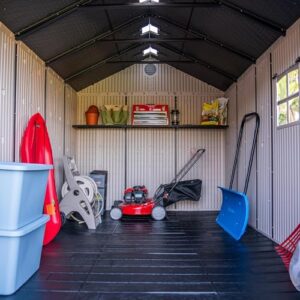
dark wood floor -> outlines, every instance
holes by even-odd
[[[44,248],[40,270],[14,295],[6,299],[99,299],[103,300],[120,299],[173,299],[177,300],[204,299],[285,299],[300,299],[300,293],[296,292],[289,280],[288,273],[274,250],[274,243],[250,228],[247,233],[240,242],[236,242],[221,230],[215,223],[216,214],[209,212],[194,213],[170,213],[167,221],[157,222],[148,219],[136,220],[129,219],[118,222],[110,221],[108,216],[96,231],[89,231],[73,223],[66,224],[54,242]]]

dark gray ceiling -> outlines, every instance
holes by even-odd
[[[158,59],[222,90],[227,88],[279,37],[300,17],[300,0],[183,0],[179,1],[161,0],[159,4],[151,3],[138,4],[138,0],[79,0],[0,0],[0,20],[15,33],[16,38],[23,41],[76,90],[80,90],[121,70],[135,63],[143,61],[142,50],[151,45],[159,50]],[[141,37],[139,29],[150,21],[160,28],[160,36]]]

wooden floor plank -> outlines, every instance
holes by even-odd
[[[55,240],[43,250],[40,270],[14,295],[2,299],[24,300],[29,299],[78,299],[117,300],[148,299],[179,300],[206,299],[210,300],[261,299],[300,299],[299,295],[290,282],[288,273],[274,249],[275,244],[270,240],[251,228],[240,241],[235,241],[215,223],[216,212],[170,212],[167,221],[155,222],[148,218],[131,219],[127,218],[117,223],[106,217],[96,231],[90,231],[84,226],[69,222],[65,225]]]

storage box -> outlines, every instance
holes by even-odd
[[[108,172],[104,170],[93,170],[89,175],[95,182],[97,186],[98,191],[101,195],[104,201],[104,208],[102,212],[102,216],[105,212],[106,206],[107,188],[107,182]]]
[[[24,226],[37,219],[42,216],[45,193],[49,171],[53,167],[50,165],[32,164],[5,162],[7,163],[0,162],[0,230],[14,230]]]
[[[165,126],[169,124],[169,109],[168,105],[160,104],[155,105],[151,104],[133,104],[132,109],[132,125],[141,125],[148,126],[146,125],[156,126],[154,125],[161,126]]]
[[[49,215],[44,215],[33,222],[17,230],[0,230],[0,295],[9,295],[15,292],[19,288],[39,269],[41,254],[45,225],[49,219]]]

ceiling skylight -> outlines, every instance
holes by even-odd
[[[158,50],[153,48],[150,46],[150,47],[144,50],[143,53],[144,56],[151,55],[159,56],[158,55]]]
[[[151,2],[159,3],[159,0],[139,0],[140,3]]]
[[[146,34],[147,33],[153,33],[157,35],[158,35],[158,31],[159,31],[158,27],[155,26],[149,23],[149,24],[145,26],[141,29],[142,33],[142,35]]]

